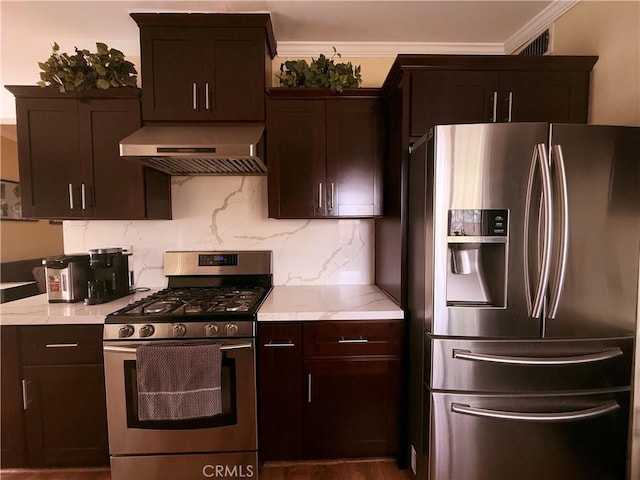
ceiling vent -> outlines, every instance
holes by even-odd
[[[552,53],[551,52],[551,38],[550,31],[551,30],[547,29],[525,46],[522,49],[517,55],[532,56],[540,56]]]

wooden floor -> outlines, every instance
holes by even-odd
[[[268,463],[264,465],[260,472],[259,480],[409,480],[411,477],[407,470],[398,470],[395,460],[389,459],[381,459],[377,460],[345,461],[308,462],[296,463]]]
[[[267,463],[260,470],[259,480],[410,480],[410,474],[406,471],[398,470],[395,460],[389,459],[362,460],[282,463]],[[16,469],[0,470],[0,480],[111,480],[109,469],[58,469],[52,470]]]

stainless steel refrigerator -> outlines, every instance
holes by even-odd
[[[640,239],[640,128],[534,123],[440,125],[413,146],[409,164],[408,228],[410,356],[410,439],[418,478],[431,480],[624,479],[628,474],[629,428],[634,345],[638,307],[638,282]]]

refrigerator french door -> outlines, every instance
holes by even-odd
[[[630,127],[513,123],[438,126],[413,147],[409,168],[409,315],[412,332],[424,328],[423,453],[425,457],[419,477],[432,480],[539,478],[623,479],[627,459],[630,391],[638,297],[638,255],[640,243],[640,129]],[[519,461],[508,461],[509,455],[517,455]]]

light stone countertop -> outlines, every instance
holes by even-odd
[[[324,286],[275,286],[270,293],[258,312],[258,321],[300,321],[333,320],[404,319],[404,312],[384,292],[374,285],[342,285]]]
[[[374,285],[345,285],[341,286],[274,286],[258,313],[258,321],[287,321],[336,320],[403,319],[404,312],[383,292]],[[145,292],[138,292],[107,303],[96,305],[85,305],[81,302],[73,303],[49,303],[46,293],[6,303],[0,304],[0,325],[103,324],[106,315],[157,291],[153,290]]]
[[[34,281],[26,281],[24,282],[0,282],[0,289],[5,290],[7,290],[13,288],[36,284],[36,282]]]
[[[100,324],[104,323],[106,315],[123,307],[133,301],[138,300],[151,294],[153,291],[139,292],[105,303],[97,305],[86,305],[82,302],[72,303],[49,303],[47,294],[42,294],[0,304],[0,325],[42,325],[65,324]]]

